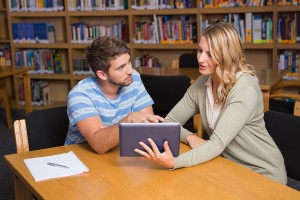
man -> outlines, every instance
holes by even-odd
[[[130,60],[130,50],[124,42],[115,38],[105,37],[96,38],[91,45],[86,50],[86,58],[96,77],[90,77],[80,81],[70,92],[68,96],[68,114],[70,122],[69,128],[65,144],[83,143],[87,141],[94,150],[100,154],[103,154],[119,144],[119,123],[124,122],[156,122],[163,121],[162,117],[153,114],[152,104],[154,103],[145,88],[138,73],[133,69]]]

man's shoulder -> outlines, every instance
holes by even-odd
[[[134,69],[133,70],[132,79],[134,84],[131,84],[131,86],[135,86],[136,83],[138,87],[139,85],[139,84],[141,81],[141,77],[139,73]]]
[[[79,92],[84,92],[89,90],[89,88],[93,88],[93,86],[91,85],[95,84],[95,77],[90,77],[83,79],[78,82],[71,90],[70,93]]]
[[[134,69],[133,68],[133,72],[132,76],[134,77],[138,77],[140,80],[140,76],[139,72]]]

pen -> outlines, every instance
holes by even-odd
[[[52,166],[64,168],[70,168],[67,166],[58,164],[50,162],[47,162],[47,165]]]

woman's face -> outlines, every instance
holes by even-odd
[[[212,75],[216,73],[216,69],[217,65],[213,60],[211,56],[211,51],[210,53],[208,42],[206,38],[207,37],[202,36],[200,41],[198,50],[197,54],[197,58],[199,65],[199,72],[203,75]]]

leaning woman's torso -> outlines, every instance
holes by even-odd
[[[273,140],[266,130],[263,117],[264,113],[262,94],[256,77],[251,76],[250,74],[243,73],[239,75],[236,83],[228,95],[228,97],[223,106],[216,109],[214,107],[208,108],[201,117],[204,118],[203,124],[209,136],[214,133],[214,130],[223,114],[226,109],[230,109],[231,115],[240,116],[244,114],[239,109],[235,109],[234,104],[243,103],[247,106],[247,102],[256,102],[247,121],[241,128],[233,138],[232,140],[223,151],[222,156],[237,163],[238,163],[259,173],[270,177],[285,184],[287,180],[283,157],[281,153]],[[245,102],[238,102],[243,101],[235,97],[242,95],[243,91],[244,92],[250,89],[255,91],[256,95],[253,95],[252,99]],[[239,118],[234,118],[237,120],[231,122],[229,118],[226,126],[223,125],[226,120],[222,119],[222,128],[227,130],[228,126],[233,126],[238,123]],[[206,92],[204,99],[206,99],[205,103],[207,103],[211,106],[213,102],[209,101],[208,95]],[[217,134],[222,134],[219,130]],[[203,108],[207,108],[207,105]]]

